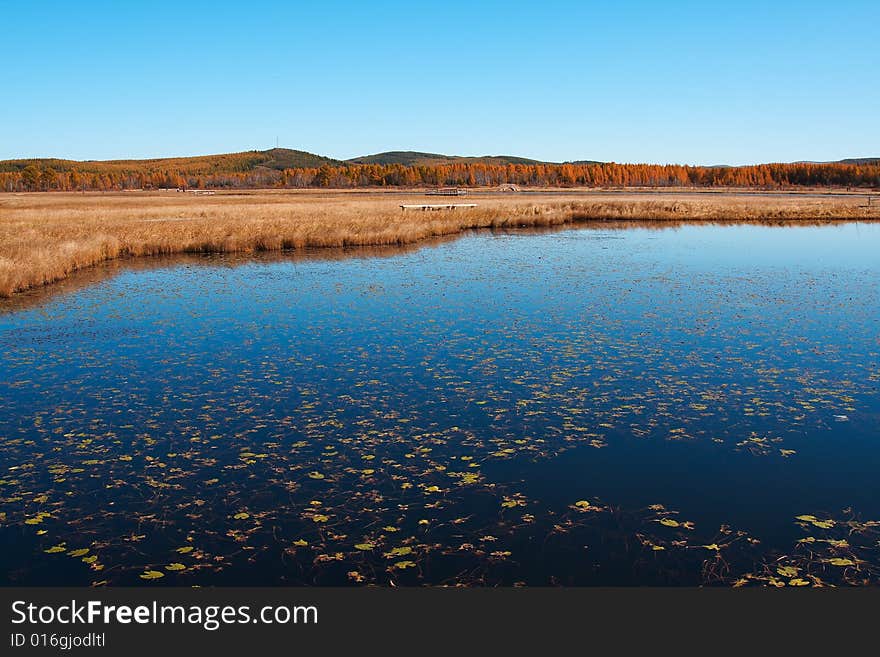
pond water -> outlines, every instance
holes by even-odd
[[[791,586],[880,583],[880,224],[848,223],[798,227],[690,225],[671,228],[597,226],[542,233],[473,233],[455,240],[379,256],[315,257],[208,256],[159,262],[154,268],[121,269],[114,276],[29,304],[0,309],[0,584],[275,585],[634,585],[765,584]]]

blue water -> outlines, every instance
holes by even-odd
[[[544,233],[477,233],[419,250],[347,259],[208,256],[123,272],[93,285],[4,309],[0,317],[0,537],[5,557],[0,581],[9,584],[554,584],[775,584],[776,563],[792,564],[809,584],[880,582],[877,542],[880,393],[880,225],[851,223],[796,227],[695,225],[673,228],[584,228]]]

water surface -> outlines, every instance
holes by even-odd
[[[109,279],[0,314],[0,581],[7,584],[558,584],[853,584],[880,581],[878,467],[880,463],[880,225],[851,223],[803,227],[693,225],[669,229],[592,227],[545,233],[477,233],[420,249],[343,259],[213,256],[166,261],[153,269],[124,270]]]

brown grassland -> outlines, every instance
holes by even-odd
[[[429,238],[452,235],[468,229],[563,225],[576,222],[645,220],[670,225],[680,222],[748,222],[775,223],[856,220],[880,220],[880,201],[869,205],[866,195],[826,194],[641,193],[585,191],[578,193],[507,194],[476,194],[464,199],[445,199],[404,193],[264,192],[205,195],[171,192],[0,194],[0,298],[61,280],[78,270],[118,258],[186,253],[278,251],[322,247],[378,246],[413,244]],[[401,204],[477,202],[477,208],[425,212],[399,209]]]

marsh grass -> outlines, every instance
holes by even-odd
[[[644,220],[671,223],[696,221],[782,223],[788,222],[880,219],[880,206],[865,209],[863,197],[845,197],[697,195],[656,194],[648,198],[638,194],[585,192],[582,196],[489,195],[477,197],[478,208],[435,212],[401,211],[400,203],[414,203],[412,195],[299,194],[261,193],[200,196],[163,192],[106,194],[0,194],[0,296],[8,297],[25,290],[62,280],[75,271],[117,258],[192,253],[240,253],[338,247],[405,245],[431,238],[452,235],[469,229],[556,226],[575,222]]]

